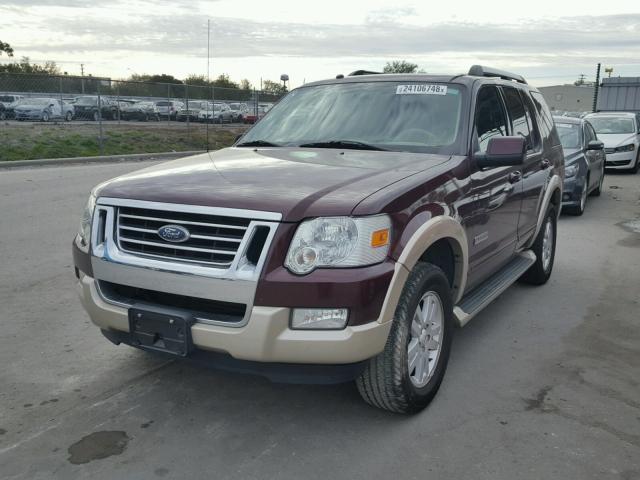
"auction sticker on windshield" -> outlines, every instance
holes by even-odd
[[[396,90],[396,94],[421,94],[442,95],[446,95],[447,91],[447,86],[443,85],[423,84],[414,84],[412,85],[398,85]]]

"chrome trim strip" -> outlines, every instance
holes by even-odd
[[[212,215],[246,218],[255,220],[276,221],[280,221],[282,217],[281,213],[219,207],[213,207],[194,205],[145,201],[106,197],[99,197],[96,203],[100,205],[107,205],[151,209],[181,212],[198,213]]]
[[[209,249],[198,247],[188,247],[175,244],[164,244],[160,242],[154,242],[143,240],[134,239],[120,235],[119,234],[118,238],[120,242],[136,243],[144,245],[157,246],[162,248],[183,250],[188,251],[201,252],[212,253],[230,256],[235,256],[237,252],[233,251],[223,250]],[[125,248],[121,247],[122,250],[126,250]]]
[[[236,243],[240,243],[242,239],[236,238],[231,238],[214,236],[210,236],[195,234],[191,234],[189,238],[209,240],[225,242]],[[128,226],[120,224],[117,228],[126,230],[157,234],[157,230],[135,227]]]
[[[219,228],[239,230],[246,230],[247,227],[224,224],[220,224],[203,222],[199,222],[183,220],[155,217],[143,216],[139,215],[119,213],[120,217],[155,221],[169,224],[170,223],[181,223],[191,225],[206,226],[210,227]],[[192,212],[186,212],[189,213],[194,213]]]

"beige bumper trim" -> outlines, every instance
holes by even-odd
[[[352,363],[368,359],[380,353],[384,348],[392,322],[381,323],[374,321],[364,325],[351,327],[336,331],[316,331],[292,330],[288,329],[290,312],[288,308],[253,306],[248,324],[239,328],[233,328],[197,323],[192,328],[193,342],[198,348],[228,353],[236,359],[269,362],[317,364],[341,364]],[[83,305],[94,324],[103,329],[129,332],[127,309],[106,303],[97,292],[94,279],[84,275],[78,283],[78,292]]]

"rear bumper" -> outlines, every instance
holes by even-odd
[[[334,365],[352,364],[364,361],[380,353],[384,348],[392,322],[382,323],[375,321],[362,325],[348,326],[342,330],[311,331],[289,329],[290,309],[285,307],[252,306],[248,320],[244,326],[237,328],[226,326],[197,323],[192,326],[193,345],[199,350],[225,354],[237,360],[267,363]],[[111,332],[122,342],[127,343],[126,335],[129,331],[128,308],[108,303],[99,293],[94,278],[81,273],[77,286],[79,296],[93,323],[104,331]]]

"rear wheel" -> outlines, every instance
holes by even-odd
[[[556,241],[556,237],[557,215],[554,207],[550,206],[547,212],[541,228],[531,249],[536,254],[536,261],[520,278],[522,282],[536,285],[541,285],[547,282],[552,272],[555,255]]]
[[[399,413],[415,413],[426,407],[435,396],[444,376],[449,356],[453,331],[453,303],[448,279],[441,269],[431,264],[419,262],[414,268],[404,288],[396,310],[390,332],[383,352],[371,359],[365,371],[356,381],[357,388],[365,401],[376,407]]]
[[[48,122],[50,120],[50,116],[48,112],[44,111],[42,115],[42,121],[44,122]]]
[[[100,116],[99,112],[95,111],[94,113],[93,111],[92,117],[93,121],[99,121],[100,117]]]

